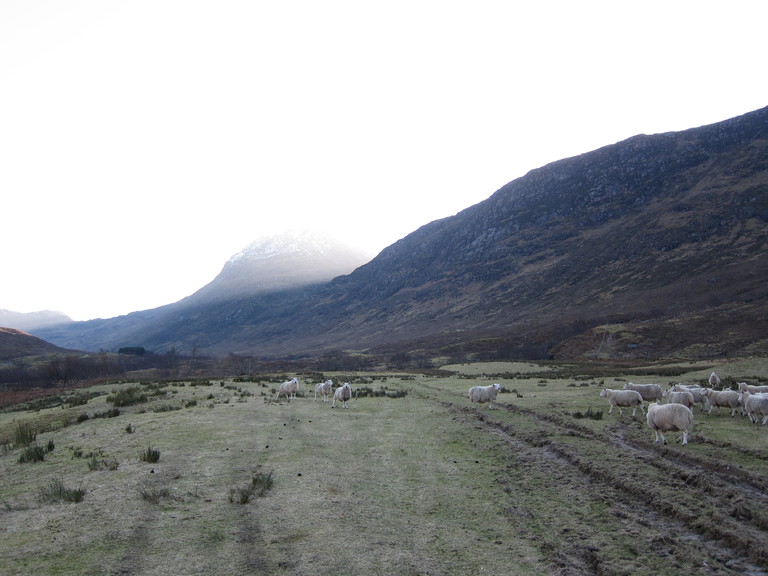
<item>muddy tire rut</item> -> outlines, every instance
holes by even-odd
[[[494,410],[468,408],[465,404],[442,402],[456,417],[465,419],[468,425],[481,426],[500,439],[515,467],[525,466],[555,484],[563,502],[573,502],[582,508],[601,502],[607,507],[601,518],[590,518],[582,524],[565,522],[556,538],[541,538],[540,549],[552,562],[554,575],[597,574],[682,573],[689,574],[744,574],[759,576],[768,574],[768,485],[764,476],[724,460],[695,456],[683,446],[662,446],[633,437],[639,434],[637,421],[608,423],[603,431],[596,432],[569,416],[552,412],[544,413],[499,403]],[[501,476],[497,480],[508,493],[537,490],[539,486],[522,484]],[[533,519],[548,512],[526,504],[524,513]],[[561,510],[565,520],[574,516],[574,508]],[[643,558],[651,559],[647,572],[643,572]],[[617,540],[625,542],[618,546],[604,545]],[[518,505],[509,511],[513,514],[521,513]],[[511,476],[519,477],[519,472],[510,468]],[[627,557],[636,556],[637,562],[628,561]]]

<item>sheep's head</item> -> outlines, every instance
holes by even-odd
[[[502,387],[501,386],[499,383],[495,383],[494,385],[493,383],[494,388],[498,391],[500,391]]]

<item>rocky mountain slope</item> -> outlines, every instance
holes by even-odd
[[[43,330],[36,333],[61,345],[88,349],[138,344],[153,349],[194,346],[213,354],[291,355],[357,349],[499,356],[698,356],[748,353],[765,346],[768,295],[768,108],[720,123],[676,133],[644,135],[539,168],[501,188],[488,199],[452,217],[429,223],[391,246],[367,264],[324,285],[266,292],[233,300],[203,301],[141,318],[130,331],[114,319],[103,326],[77,322],[65,331]]]

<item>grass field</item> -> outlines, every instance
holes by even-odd
[[[59,575],[325,574],[330,575],[416,574],[574,575],[579,574],[768,574],[768,429],[724,414],[697,414],[689,445],[657,446],[643,419],[607,412],[607,402],[597,396],[602,387],[622,388],[624,382],[694,382],[708,377],[712,364],[681,365],[675,377],[653,375],[654,367],[635,374],[594,375],[586,368],[515,363],[449,365],[443,375],[352,375],[353,391],[368,388],[408,392],[403,397],[353,397],[348,410],[313,401],[312,383],[300,377],[305,398],[274,402],[275,380],[108,384],[87,390],[93,397],[83,405],[0,412],[0,574]],[[469,386],[502,383],[496,409],[471,408],[465,394]],[[715,367],[722,376],[767,379],[768,362],[752,360]],[[44,461],[19,463],[25,449],[14,440],[22,424],[38,432],[32,444],[44,449]],[[114,409],[114,395],[123,389],[144,393],[147,401]],[[79,502],[60,501],[62,487],[83,497]],[[273,485],[261,495],[253,480],[269,477]],[[160,453],[158,462],[143,461],[148,452]],[[603,414],[599,419],[579,417],[590,411]]]

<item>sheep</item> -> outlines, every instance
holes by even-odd
[[[739,393],[735,391],[731,390],[716,391],[707,388],[705,392],[710,407],[707,413],[711,414],[713,407],[717,407],[719,412],[719,407],[726,407],[731,409],[731,416],[735,416],[736,409],[740,407],[739,400]]]
[[[684,405],[689,408],[693,408],[695,405],[694,395],[689,391],[683,391],[685,390],[676,391],[671,389],[663,392],[662,397],[667,399],[667,403],[671,404],[675,403]]]
[[[709,406],[705,391],[706,389],[696,385],[690,385],[676,384],[669,389],[672,391],[683,391],[690,392],[693,397],[694,403],[700,403],[700,411],[706,410]]]
[[[347,403],[351,398],[351,386],[349,382],[345,382],[344,384],[336,388],[332,405],[331,407],[334,408],[337,400],[341,402],[343,408],[349,408]]]
[[[660,438],[665,446],[667,443],[664,433],[674,431],[683,431],[682,445],[686,445],[688,440],[688,431],[691,427],[694,419],[692,411],[688,407],[681,404],[660,404],[656,402],[649,405],[646,417],[648,427],[654,431],[655,435],[655,442],[659,442]]]
[[[660,385],[656,384],[635,384],[631,382],[627,382],[622,389],[626,390],[632,390],[636,391],[641,395],[642,399],[649,402],[661,399],[663,391]]]
[[[744,409],[752,422],[757,423],[760,416],[763,416],[761,424],[764,425],[768,422],[768,393],[762,393],[752,394],[748,391],[739,393],[740,401]]]
[[[713,371],[710,376],[708,381],[710,386],[710,387],[715,388],[721,385],[721,381],[718,375]]]
[[[314,400],[316,402],[318,393],[320,393],[322,397],[324,403],[328,403],[328,398],[332,390],[333,381],[330,379],[322,383],[318,383],[315,388],[315,396]]]
[[[486,386],[476,386],[469,388],[468,397],[472,404],[472,407],[476,407],[476,403],[488,403],[488,409],[492,409],[492,405],[501,389],[501,385],[497,383]]]
[[[622,407],[633,407],[632,417],[636,416],[636,407],[640,407],[642,415],[645,415],[643,399],[640,393],[634,390],[617,390],[606,388],[600,392],[599,396],[607,398],[610,403],[610,408],[608,414],[611,414],[614,407],[619,406],[619,415],[623,415]]]
[[[741,392],[748,392],[752,394],[763,393],[768,393],[768,385],[749,385],[745,382],[739,382],[738,385],[738,390]]]
[[[296,399],[296,394],[299,390],[299,382],[298,378],[294,377],[289,381],[284,382],[280,384],[279,388],[277,393],[276,400],[279,399],[280,393],[284,394],[286,398],[290,401],[290,399]]]

